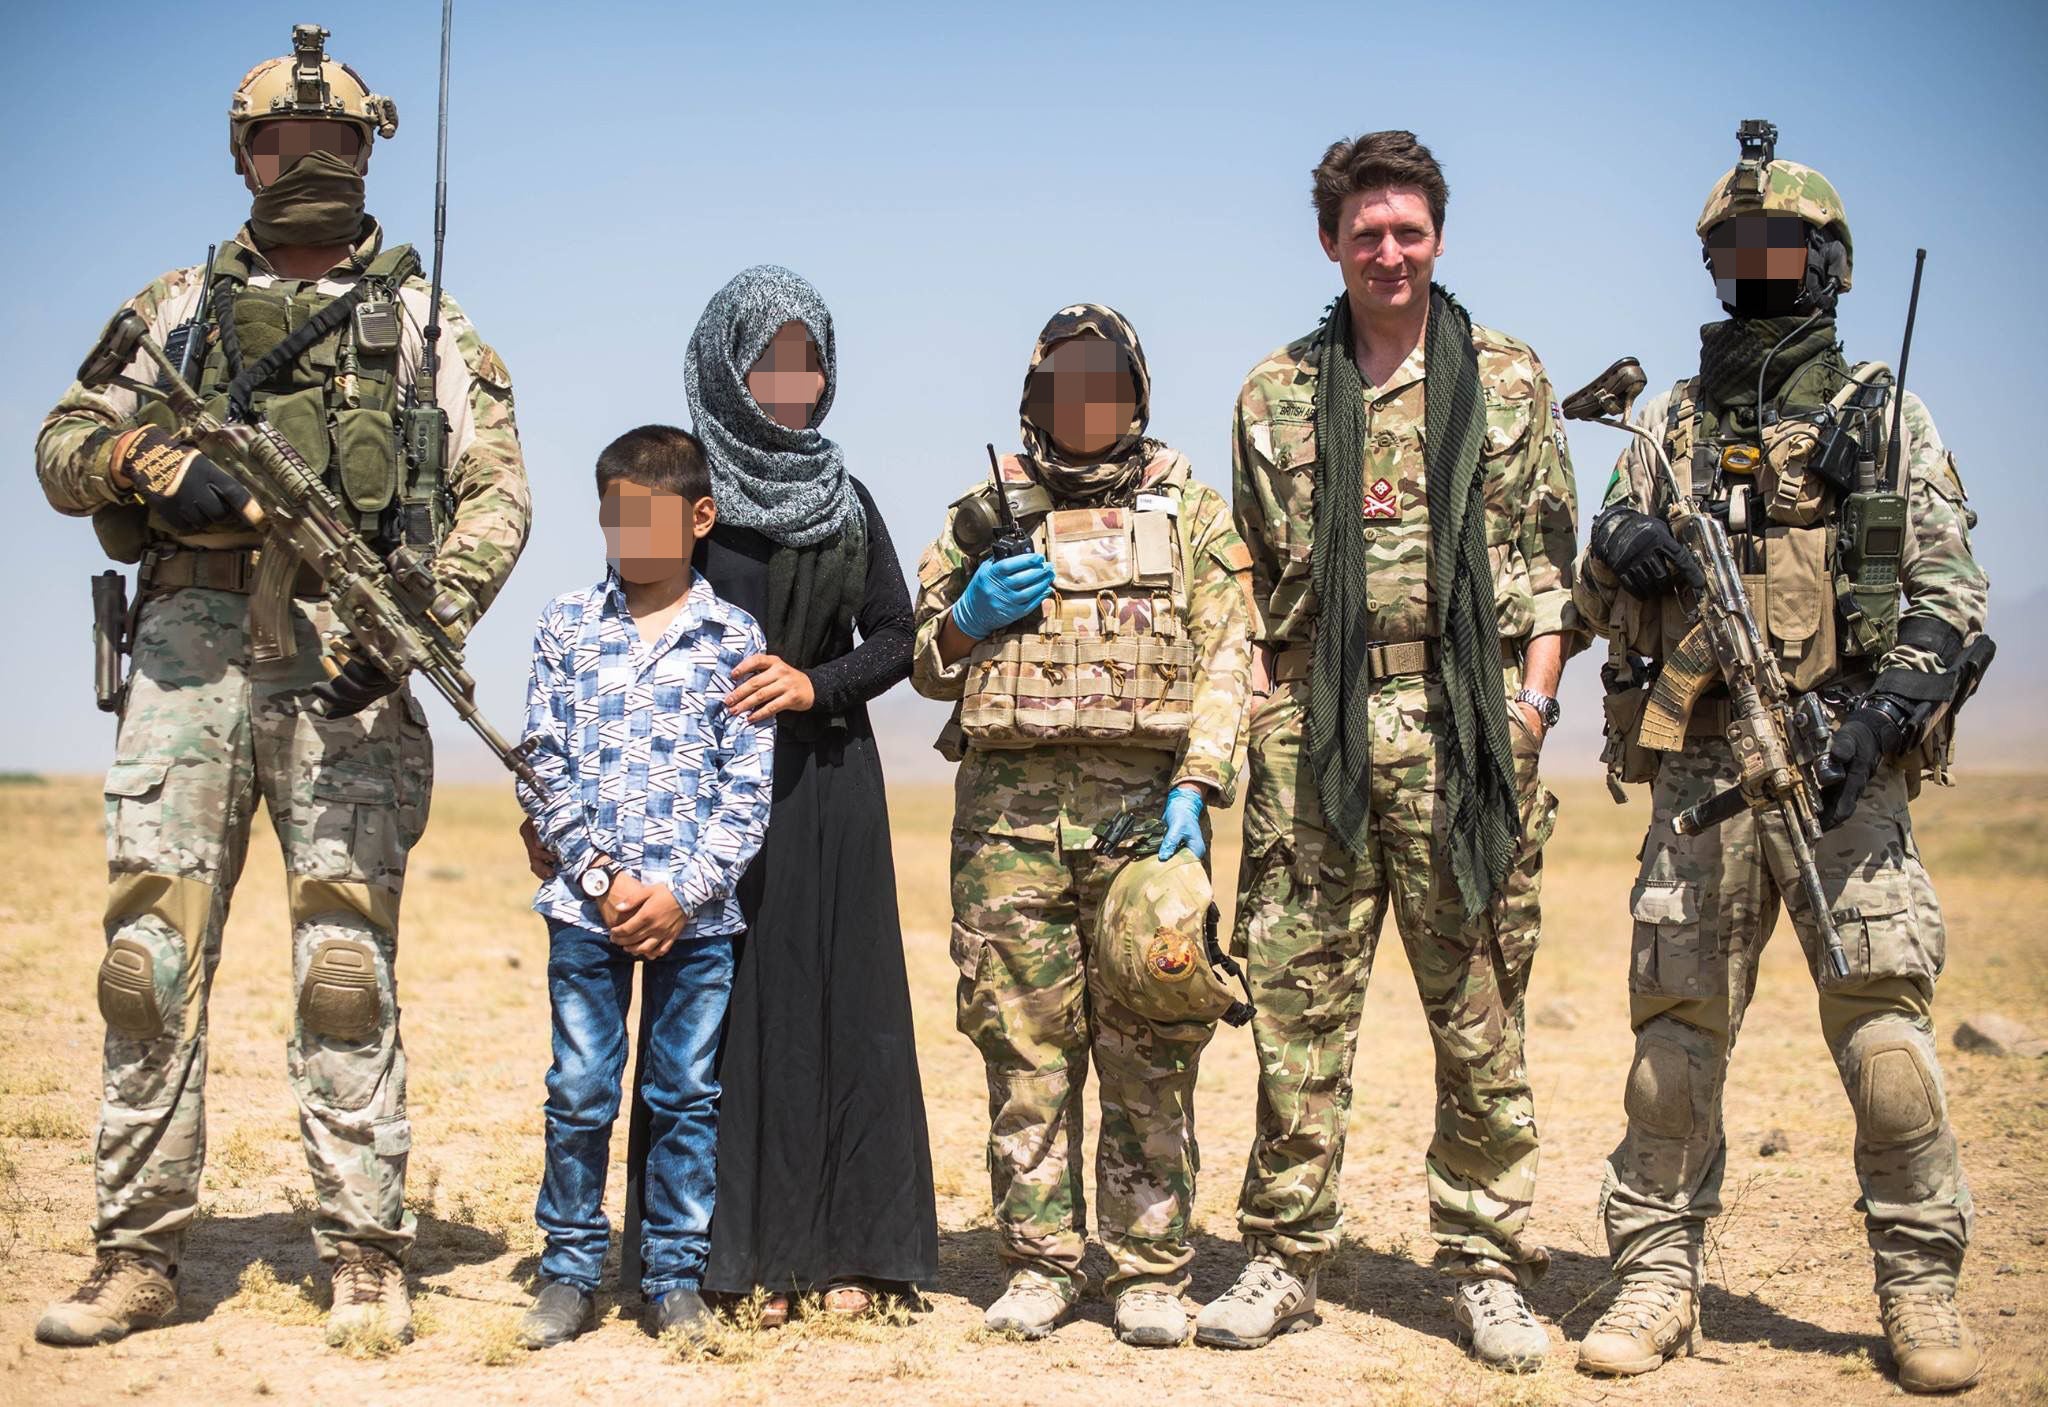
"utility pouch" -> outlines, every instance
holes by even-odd
[[[353,341],[360,350],[380,354],[395,351],[400,345],[402,325],[396,302],[384,299],[359,303],[353,311]]]
[[[130,645],[129,616],[126,578],[121,572],[109,570],[94,575],[91,582],[96,703],[101,712],[118,712],[123,705],[126,686],[123,673],[123,657]]]
[[[443,494],[445,462],[449,425],[445,412],[430,400],[423,399],[401,412],[399,427],[405,483],[401,497],[399,535],[404,544],[432,553],[446,536],[448,515]]]

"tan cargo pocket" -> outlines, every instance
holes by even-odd
[[[1825,527],[1774,527],[1767,530],[1765,540],[1767,603],[1754,603],[1776,647],[1791,688],[1803,690],[1814,688],[1833,672],[1836,659],[1832,583],[1826,560],[1827,532]]]
[[[1850,965],[1849,985],[1865,979],[1904,978],[1932,985],[1944,967],[1944,934],[1939,923],[1922,926],[1913,904],[1910,881],[1903,871],[1891,868],[1864,882],[1852,881],[1833,916]],[[1845,985],[1821,964],[1823,986]]]
[[[1176,524],[1174,514],[1158,511],[1146,511],[1133,514],[1134,557],[1136,577],[1139,582],[1152,585],[1169,584],[1172,578]]]
[[[1138,637],[1137,667],[1133,682],[1137,695],[1136,733],[1142,738],[1176,742],[1191,729],[1197,658],[1194,646],[1185,640]]]
[[[335,417],[335,446],[340,462],[340,479],[350,505],[362,513],[379,513],[391,504],[399,485],[399,462],[393,422],[382,410],[358,408],[341,410]]]
[[[1134,729],[1138,710],[1140,637],[1120,636],[1109,639],[1083,638],[1074,640],[1075,672],[1074,717],[1079,737],[1108,741],[1129,736]]]
[[[327,763],[317,766],[311,779],[308,809],[303,821],[308,853],[301,857],[307,867],[297,872],[316,879],[380,883],[390,881],[401,868],[405,849],[400,829],[396,780],[389,774],[357,764]]]
[[[110,865],[118,869],[156,869],[156,847],[144,843],[143,838],[152,829],[144,824],[153,809],[160,811],[169,761],[154,759],[116,760],[107,771],[104,790]]]
[[[1704,951],[1698,886],[1686,882],[1650,881],[1640,884],[1632,899],[1634,930],[1631,957],[1630,990],[1634,994],[1682,997],[1706,997],[1718,991],[1719,951]]]
[[[1063,592],[1090,592],[1132,584],[1135,574],[1130,512],[1124,508],[1058,510],[1047,515],[1047,557],[1055,571],[1057,588]]]
[[[315,387],[272,398],[265,407],[264,417],[299,453],[315,478],[324,476],[331,461],[331,449],[325,404],[321,388]]]

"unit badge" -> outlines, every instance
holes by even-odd
[[[1365,497],[1362,517],[1367,520],[1398,520],[1401,515],[1397,491],[1389,479],[1382,477],[1375,480],[1370,486]]]

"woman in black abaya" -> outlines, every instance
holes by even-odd
[[[883,776],[865,703],[909,676],[913,610],[888,532],[865,489],[846,472],[839,447],[816,430],[832,403],[836,380],[832,319],[815,289],[790,271],[763,265],[742,272],[712,299],[688,346],[685,391],[710,464],[720,520],[695,560],[717,593],[758,618],[769,652],[739,666],[728,707],[777,721],[774,808],[767,838],[740,891],[749,926],[738,959],[721,1070],[717,1191],[706,1290],[767,1293],[766,1323],[786,1315],[790,1296],[819,1292],[829,1313],[862,1314],[880,1293],[906,1293],[937,1278],[937,1238],[930,1160],[902,948]]]

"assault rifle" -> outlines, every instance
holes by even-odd
[[[1678,835],[1700,834],[1745,809],[1779,817],[1830,968],[1836,977],[1847,977],[1849,966],[1812,851],[1821,834],[1818,811],[1832,727],[1818,697],[1808,692],[1795,701],[1749,600],[1723,523],[1693,502],[1656,437],[1629,421],[1630,408],[1648,380],[1636,358],[1623,358],[1561,403],[1563,416],[1624,430],[1643,440],[1669,497],[1665,515],[1681,543],[1694,555],[1706,579],[1703,591],[1680,587],[1693,626],[1672,651],[1652,684],[1641,736],[1642,745],[1664,751],[1682,750],[1692,705],[1715,673],[1725,682],[1732,704],[1728,740],[1739,768],[1738,783],[1677,814],[1671,823]]]
[[[526,758],[526,744],[510,745],[479,711],[460,647],[449,633],[463,604],[435,581],[425,554],[406,544],[381,559],[351,524],[345,509],[289,442],[264,421],[225,423],[210,412],[138,315],[125,309],[114,317],[79,370],[78,380],[89,388],[115,384],[166,404],[178,419],[177,435],[241,484],[252,495],[243,518],[268,537],[262,551],[305,563],[319,577],[320,589],[356,647],[392,680],[416,671],[433,686],[510,771],[537,792],[544,788]],[[132,379],[123,373],[139,351],[160,369],[156,385]]]

